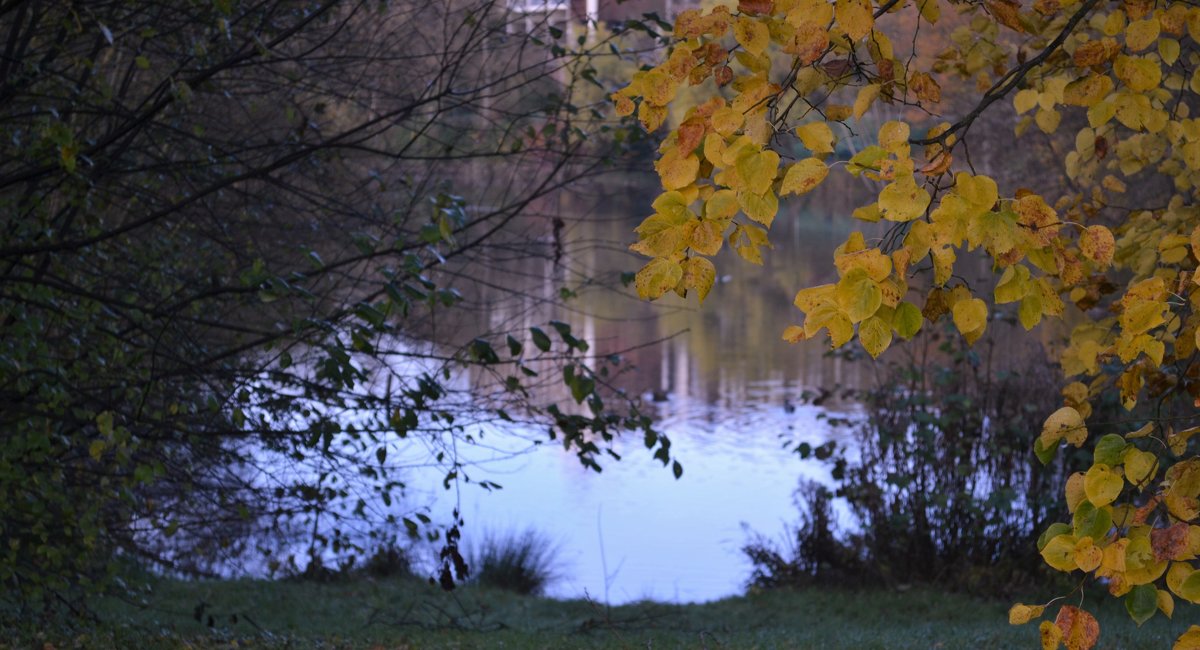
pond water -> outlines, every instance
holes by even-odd
[[[653,405],[658,429],[671,437],[673,454],[685,468],[680,481],[645,451],[637,435],[616,443],[622,462],[608,461],[600,474],[582,467],[575,456],[552,444],[533,446],[518,437],[491,451],[474,450],[471,479],[499,482],[504,489],[489,492],[471,485],[422,495],[434,500],[435,519],[448,521],[451,508],[458,507],[465,521],[464,540],[534,528],[558,544],[560,577],[549,590],[555,597],[587,597],[616,604],[647,598],[679,602],[706,601],[741,593],[751,570],[739,551],[751,529],[775,538],[798,516],[791,497],[801,477],[828,481],[828,466],[780,448],[787,439],[818,444],[848,432],[831,429],[824,417],[832,413],[854,416],[856,405],[829,399],[819,407],[800,404],[803,391],[861,386],[873,369],[869,361],[847,362],[830,356],[820,340],[790,346],[779,337],[785,327],[802,319],[791,303],[796,289],[836,279],[831,252],[855,226],[846,209],[819,206],[850,204],[855,187],[829,188],[823,198],[785,207],[771,231],[776,248],[759,268],[730,256],[717,259],[719,282],[703,306],[671,296],[654,305],[638,301],[632,288],[616,292],[593,287],[581,278],[602,278],[637,269],[644,260],[624,251],[653,197],[652,187],[611,187],[557,197],[547,211],[565,215],[565,260],[557,265],[540,261],[514,265],[511,278],[494,278],[496,284],[525,282],[531,286],[525,293],[485,296],[477,307],[497,330],[564,320],[601,355],[619,351],[637,367],[621,383]],[[545,299],[566,287],[579,295],[560,309],[549,308]],[[440,485],[440,474],[412,475],[409,485]]]

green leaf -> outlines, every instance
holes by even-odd
[[[1039,537],[1037,541],[1037,547],[1039,551],[1045,548],[1050,539],[1065,534],[1070,534],[1072,530],[1071,526],[1061,522],[1057,522],[1050,525]]]
[[[1077,538],[1090,537],[1094,540],[1101,540],[1106,536],[1112,525],[1112,517],[1108,508],[1098,508],[1089,501],[1085,500],[1078,505],[1072,520],[1073,533]]]
[[[510,351],[510,355],[513,357],[519,357],[523,350],[523,346],[521,342],[517,340],[511,335],[507,335],[506,342]]]
[[[1051,443],[1047,445],[1040,437],[1034,441],[1034,454],[1043,465],[1047,465],[1055,458],[1059,446],[1057,442]]]
[[[1140,626],[1155,615],[1157,608],[1157,588],[1152,584],[1143,584],[1134,587],[1125,597],[1125,607],[1132,619]]]
[[[923,317],[919,308],[908,302],[901,302],[897,307],[893,319],[893,326],[899,336],[905,339],[909,339],[919,332],[923,324]]]
[[[536,347],[540,349],[543,352],[549,352],[551,345],[551,341],[544,331],[536,327],[531,327],[530,330],[532,336],[532,340]]]
[[[1107,434],[1101,438],[1097,443],[1094,452],[1094,463],[1115,466],[1122,463],[1122,456],[1127,446],[1127,444],[1123,436],[1116,434]]]

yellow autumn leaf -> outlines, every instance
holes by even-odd
[[[892,339],[892,326],[878,316],[873,316],[861,322],[858,333],[860,342],[865,350],[875,359],[890,346]]]
[[[911,221],[922,216],[931,200],[929,193],[923,188],[916,184],[915,179],[910,175],[898,178],[893,182],[884,187],[879,194],[878,205],[881,216],[889,221],[904,222]]]
[[[1074,559],[1079,569],[1085,572],[1090,572],[1096,570],[1101,564],[1103,557],[1103,550],[1095,545],[1091,537],[1087,537],[1078,540],[1075,546]]]
[[[1158,62],[1148,57],[1140,57],[1119,55],[1114,61],[1113,68],[1115,74],[1132,92],[1143,93],[1158,87],[1162,79],[1162,73]]]
[[[1174,607],[1174,600],[1168,591],[1160,589],[1156,589],[1156,607],[1169,619],[1173,617]]]
[[[1086,499],[1086,493],[1084,487],[1085,474],[1082,472],[1076,472],[1067,478],[1065,486],[1065,492],[1066,502],[1068,506],[1068,512],[1074,513],[1080,503]]]
[[[1098,508],[1112,503],[1120,493],[1124,484],[1124,479],[1109,466],[1104,464],[1095,464],[1086,472],[1084,485],[1088,500]]]
[[[679,282],[683,275],[683,269],[679,263],[663,258],[657,258],[652,260],[635,275],[635,287],[641,299],[655,300],[674,288]]]
[[[910,128],[907,123],[898,121],[888,121],[881,126],[878,134],[879,142],[879,146],[889,153],[900,155],[902,152],[906,157],[909,145]]]
[[[1157,17],[1152,17],[1147,19],[1132,21],[1125,28],[1125,40],[1126,46],[1130,51],[1135,52],[1145,49],[1155,42],[1158,38],[1160,33],[1160,23]]]
[[[822,154],[833,153],[836,139],[827,123],[821,121],[811,122],[797,127],[796,133],[805,147],[815,154]]]
[[[714,111],[710,119],[714,131],[721,136],[729,137],[742,127],[745,120],[744,115],[741,111],[733,108],[729,106],[725,106]],[[716,163],[719,158],[709,158]],[[710,157],[707,154],[707,138],[706,141],[706,157]]]
[[[743,184],[741,189],[760,195],[768,191],[774,181],[777,174],[780,157],[776,152],[768,149],[761,151],[748,151],[739,157],[735,165],[739,176]]]
[[[858,323],[873,315],[878,310],[882,303],[882,292],[877,282],[871,279],[865,270],[861,268],[854,268],[837,283],[836,299],[841,311],[849,318],[852,323]]]
[[[715,281],[716,271],[712,262],[705,257],[690,257],[682,263],[682,285],[687,289],[696,291],[699,297],[701,304],[709,293]]]
[[[1200,650],[1200,625],[1192,625],[1181,635],[1176,639],[1172,650]]]
[[[804,194],[812,190],[827,177],[829,169],[827,165],[818,158],[810,157],[789,166],[784,174],[779,191],[780,196],[785,196],[793,194]]]
[[[1040,436],[1043,446],[1048,447],[1056,444],[1060,440],[1065,439],[1078,447],[1087,436],[1087,431],[1080,413],[1074,407],[1066,406],[1057,410],[1045,420]]]
[[[1078,566],[1075,560],[1075,554],[1076,540],[1071,534],[1061,534],[1050,539],[1040,552],[1045,562],[1054,569],[1065,572],[1070,572],[1076,570]]]
[[[1148,479],[1152,478],[1156,472],[1158,461],[1156,454],[1131,447],[1124,452],[1122,457],[1126,477],[1130,483],[1142,489],[1146,486]]]
[[[835,6],[835,15],[838,24],[851,41],[858,41],[871,33],[874,25],[871,0],[837,0]]]
[[[1038,105],[1038,92],[1034,89],[1029,88],[1018,91],[1014,96],[1013,103],[1015,109],[1018,114],[1022,114],[1028,112]]]
[[[730,219],[706,219],[698,223],[692,231],[689,246],[697,253],[708,256],[713,256],[719,253],[724,243],[724,232],[730,223]],[[735,203],[735,212],[737,207]]]
[[[770,34],[767,25],[760,20],[746,16],[740,16],[733,26],[735,40],[748,52],[755,55],[760,55],[765,52],[770,42]]]
[[[1044,606],[1035,606],[1020,604],[1015,604],[1010,608],[1008,617],[1010,625],[1022,625],[1042,616],[1044,610]]]
[[[792,344],[797,343],[807,338],[803,327],[795,325],[789,325],[784,331],[781,338],[785,341]]]
[[[642,79],[641,86],[644,100],[657,106],[666,106],[675,98],[678,88],[678,81],[673,78],[665,70],[655,69],[647,72]]]
[[[858,92],[853,107],[853,116],[856,121],[861,120],[863,116],[879,96],[881,89],[881,85],[876,83],[863,86]]]
[[[876,248],[869,248],[848,252],[835,253],[834,263],[841,275],[845,276],[855,269],[862,269],[874,282],[884,282],[889,276],[893,268],[891,258]]]
[[[985,327],[988,314],[986,303],[978,298],[972,298],[956,302],[951,310],[954,324],[959,331],[964,334],[978,330]]]

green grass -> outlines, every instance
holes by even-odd
[[[159,582],[147,599],[153,605],[146,609],[111,600],[95,604],[104,622],[100,628],[47,634],[33,626],[23,630],[0,630],[0,639],[23,639],[2,648],[40,647],[48,640],[57,648],[219,648],[764,648],[1039,648],[1036,623],[1015,628],[1005,622],[1008,603],[944,594],[922,588],[906,592],[830,590],[776,591],[694,606],[645,603],[609,608],[584,601],[559,601],[518,595],[482,587],[467,587],[448,594],[414,579],[355,579],[332,583],[247,581]],[[1110,600],[1098,609],[1102,627],[1099,648],[1167,648],[1195,617],[1189,605],[1180,604],[1174,623],[1158,616],[1138,631],[1117,603]],[[200,602],[206,603],[200,623],[193,617]]]

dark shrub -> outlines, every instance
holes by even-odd
[[[471,580],[478,584],[526,595],[541,595],[552,582],[558,578],[558,547],[549,537],[533,529],[527,529],[518,533],[509,532],[503,535],[486,535],[477,547],[472,548],[468,554]]]
[[[828,495],[804,485],[800,491],[806,513],[797,533],[793,557],[763,555],[761,546],[748,546],[746,552],[756,566],[750,583],[767,587],[764,577],[793,575],[809,580],[826,572],[840,580],[852,569],[862,579],[891,584],[931,582],[954,588],[995,592],[1015,588],[1044,573],[1035,540],[1046,526],[1066,514],[1061,492],[1067,474],[1086,465],[1087,454],[1073,450],[1068,458],[1043,466],[1031,451],[1046,415],[1061,406],[1060,376],[1038,349],[1015,350],[1003,344],[1003,328],[969,348],[958,334],[924,333],[879,366],[876,386],[856,392],[865,415],[854,427],[853,443],[835,458],[836,494],[847,502],[853,520],[840,535],[831,517]],[[780,558],[795,566],[787,569],[774,564]]]

